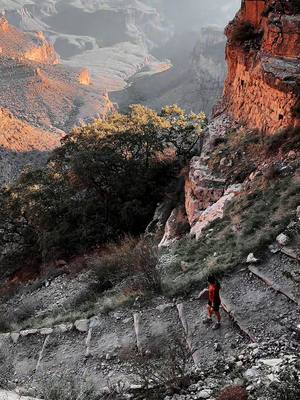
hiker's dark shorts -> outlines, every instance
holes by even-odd
[[[221,303],[214,303],[213,310],[217,312],[219,312]],[[208,303],[208,304],[211,308],[212,306],[212,304],[210,300]]]

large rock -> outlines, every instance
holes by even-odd
[[[228,203],[232,201],[242,190],[242,185],[232,185],[226,190],[224,194],[220,199],[200,213],[196,223],[194,225],[191,230],[191,233],[196,236],[197,240],[201,235],[203,230],[212,222],[218,219],[222,219],[224,215],[224,211]]]
[[[185,233],[189,230],[190,226],[184,208],[180,206],[174,209],[171,214],[166,224],[165,229],[165,233],[158,247],[166,247],[168,246],[178,239]]]

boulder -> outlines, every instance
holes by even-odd
[[[198,394],[199,395],[197,395],[199,399],[209,399],[212,392],[210,389],[203,389],[205,390],[201,390]]]
[[[276,240],[279,245],[281,246],[285,246],[289,243],[289,239],[290,240],[288,236],[283,233],[281,233],[281,234],[277,236]]]
[[[181,237],[184,234],[188,232],[190,227],[184,207],[180,206],[173,210],[165,225],[165,233],[162,240],[159,245],[159,247],[167,247],[171,245],[175,241]]]

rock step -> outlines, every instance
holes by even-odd
[[[227,355],[231,355],[238,351],[239,344],[245,343],[246,340],[242,335],[230,318],[223,310],[220,310],[222,317],[222,324],[220,329],[214,331],[212,324],[204,325],[203,321],[207,316],[207,309],[206,302],[198,300],[199,301],[193,301],[181,303],[177,305],[179,316],[185,331],[186,339],[194,360],[195,364],[199,364],[203,363],[206,365],[213,364],[217,358],[215,357],[222,358]]]
[[[268,337],[279,338],[291,329],[295,328],[300,321],[300,311],[299,306],[285,296],[275,291],[269,287],[259,278],[245,269],[223,280],[221,296],[223,305],[244,332],[254,341],[266,341]]]
[[[277,292],[282,294],[295,303],[300,307],[300,270],[298,262],[290,262],[286,263],[280,263],[280,270],[276,270],[273,265],[272,268],[268,268],[268,264],[263,266],[249,266],[249,271],[251,272],[264,282],[267,285]],[[295,268],[292,268],[292,264],[294,264]],[[299,281],[296,281],[298,275]]]

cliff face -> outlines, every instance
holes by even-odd
[[[225,111],[237,121],[251,128],[256,128],[267,133],[273,133],[288,126],[295,126],[299,124],[300,84],[300,19],[299,8],[294,1],[244,0],[240,11],[226,29],[228,41],[226,49],[226,57],[228,65],[228,74],[224,90],[224,95],[220,111]]]

